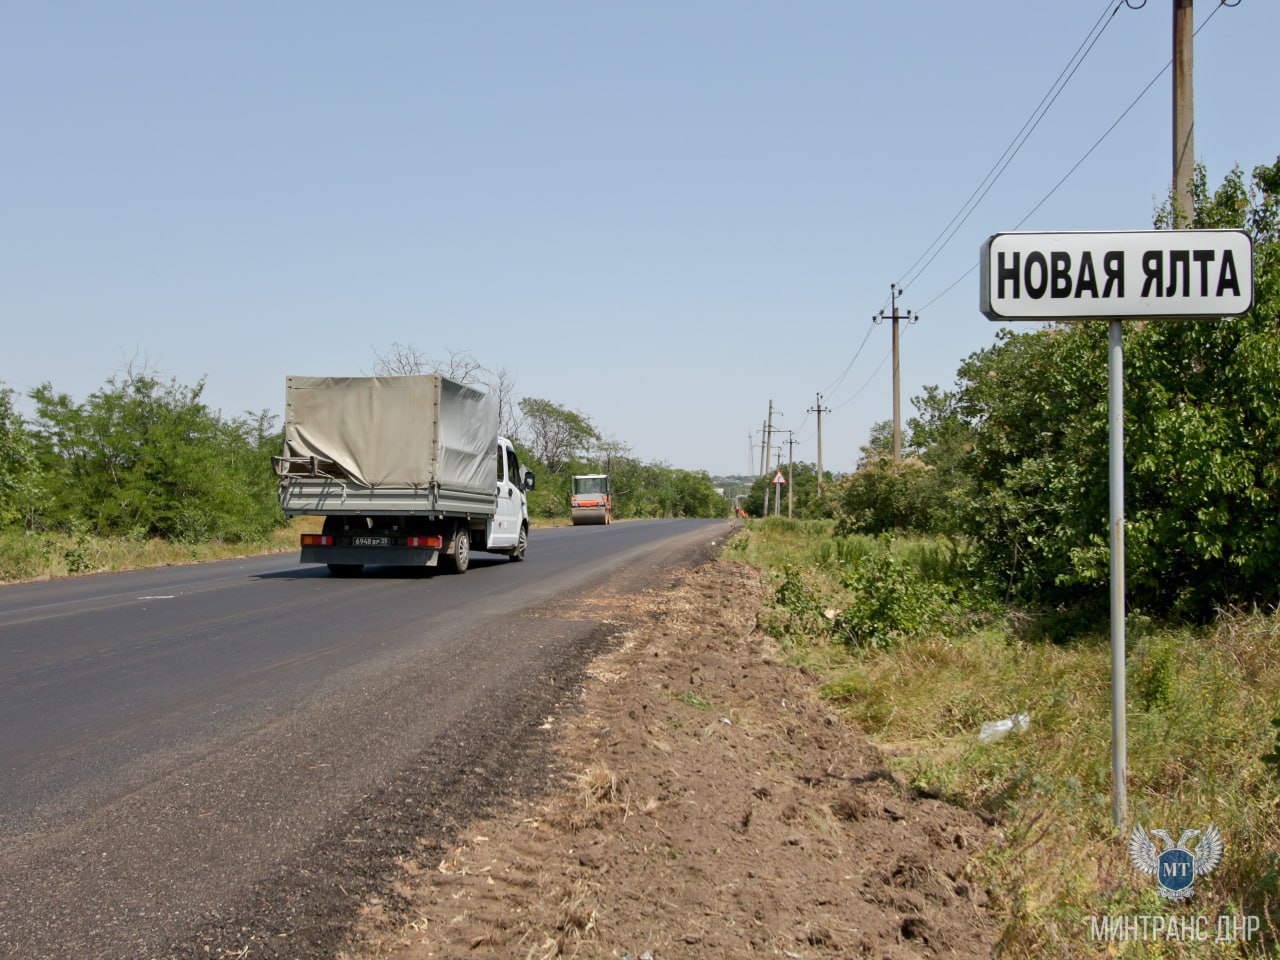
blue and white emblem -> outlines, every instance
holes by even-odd
[[[1129,851],[1132,862],[1140,872],[1158,877],[1160,896],[1172,900],[1188,899],[1193,893],[1192,885],[1195,877],[1206,875],[1216,868],[1223,856],[1224,844],[1219,830],[1211,823],[1205,831],[1184,830],[1176,844],[1167,831],[1157,829],[1149,832],[1164,841],[1165,849],[1158,854],[1154,842],[1140,824],[1135,826],[1129,840]],[[1196,837],[1201,838],[1193,851],[1186,845]]]

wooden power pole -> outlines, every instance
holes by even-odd
[[[899,320],[904,319],[911,324],[918,320],[918,315],[908,312],[904,314],[900,313],[897,299],[904,291],[896,283],[891,285],[892,314],[886,314],[883,309],[871,319],[878,324],[885,319],[892,318],[893,440],[893,461],[895,465],[901,463],[901,427],[900,380]]]
[[[769,407],[768,418],[766,423],[765,446],[766,451],[772,449],[773,422],[774,412],[773,400],[769,400]],[[762,463],[762,475],[767,475],[768,471],[767,454]]]
[[[1173,183],[1175,227],[1190,227],[1194,221],[1193,186],[1195,160],[1194,151],[1194,100],[1193,67],[1194,29],[1193,0],[1173,0],[1173,53],[1172,60],[1173,94]]]
[[[793,431],[788,430],[788,472],[787,477],[788,499],[788,518],[791,519],[793,515],[794,473],[794,450],[795,440]]]
[[[824,495],[823,459],[822,454],[822,416],[824,412],[831,412],[830,408],[824,408],[822,404],[822,396],[819,392],[816,396],[815,408],[809,408],[808,412],[817,414],[817,481],[820,496]]]

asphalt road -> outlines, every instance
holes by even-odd
[[[708,554],[730,529],[726,521],[659,521],[534,531],[524,564],[478,553],[464,576],[372,567],[360,578],[340,579],[287,555],[0,587],[0,957],[111,957],[327,956],[340,945],[361,899],[385,897],[395,858],[445,843],[468,818],[509,797],[534,792],[548,778],[545,720],[574,689],[588,660],[609,640],[616,599]]]

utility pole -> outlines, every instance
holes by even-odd
[[[883,309],[871,319],[877,324],[891,317],[892,323],[893,423],[893,461],[895,465],[901,464],[901,430],[900,383],[899,320],[904,319],[909,323],[914,323],[920,318],[912,312],[901,314],[896,300],[904,291],[895,282],[891,287],[892,314],[886,314]]]
[[[1173,169],[1174,227],[1191,227],[1194,218],[1194,211],[1192,187],[1194,175],[1194,101],[1193,68],[1194,27],[1193,0],[1173,0],[1173,54],[1172,58],[1173,106]]]
[[[760,432],[761,442],[760,454],[761,472],[760,476],[763,477],[764,473],[767,469],[767,453],[764,445],[764,441],[766,434],[767,421],[763,421]],[[764,487],[763,498],[763,507],[762,516],[768,516],[769,494],[767,483]]]
[[[816,396],[816,403],[814,408],[809,408],[808,412],[817,414],[817,469],[818,475],[817,480],[820,497],[824,495],[824,484],[822,450],[822,413],[832,411],[822,406],[822,396],[819,392]]]
[[[769,409],[764,442],[765,451],[772,450],[772,441],[774,409],[772,398],[769,402]],[[768,465],[767,460],[767,453],[762,460],[762,476],[767,474]]]
[[[775,516],[780,516],[780,491],[776,490],[778,485],[774,484],[775,491],[774,498]],[[780,471],[781,463],[781,447],[776,447],[776,470]]]
[[[795,441],[793,431],[788,430],[788,469],[787,479],[788,497],[788,519],[793,518],[793,499],[794,485],[793,481],[794,455],[793,457]]]

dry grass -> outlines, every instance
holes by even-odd
[[[160,539],[108,538],[77,534],[8,532],[0,535],[0,582],[53,579],[79,575],[175,565],[297,550],[299,534],[319,531],[319,518],[298,518],[261,541],[234,543],[218,541],[190,544]]]
[[[1110,647],[1106,636],[1085,636],[1067,644],[1023,641],[1004,623],[971,632],[917,635],[889,650],[861,651],[830,642],[819,623],[810,637],[793,645],[794,655],[824,680],[823,691],[882,745],[915,788],[988,813],[1002,825],[1003,841],[984,853],[980,863],[994,905],[1007,919],[1001,947],[1009,957],[1076,957],[1088,952],[1088,917],[1169,913],[1152,880],[1137,873],[1111,823]],[[1130,635],[1127,688],[1129,827],[1204,830],[1212,821],[1226,838],[1226,856],[1216,872],[1198,881],[1191,913],[1204,916],[1241,915],[1261,918],[1263,942],[1231,951],[1275,955],[1280,912],[1280,758],[1280,723],[1280,619],[1275,611],[1228,611],[1210,628],[1144,624]],[[828,569],[815,568],[814,530],[756,528],[740,554],[773,570],[789,569],[822,598],[833,588]],[[988,745],[978,740],[981,723],[1024,711],[1031,715],[1031,729]],[[1125,944],[1125,956],[1182,956],[1178,944]]]
[[[554,828],[572,833],[605,826],[609,823],[624,819],[631,814],[631,802],[629,792],[617,773],[601,762],[589,766],[575,777],[574,789],[565,794],[549,807],[545,818]]]

